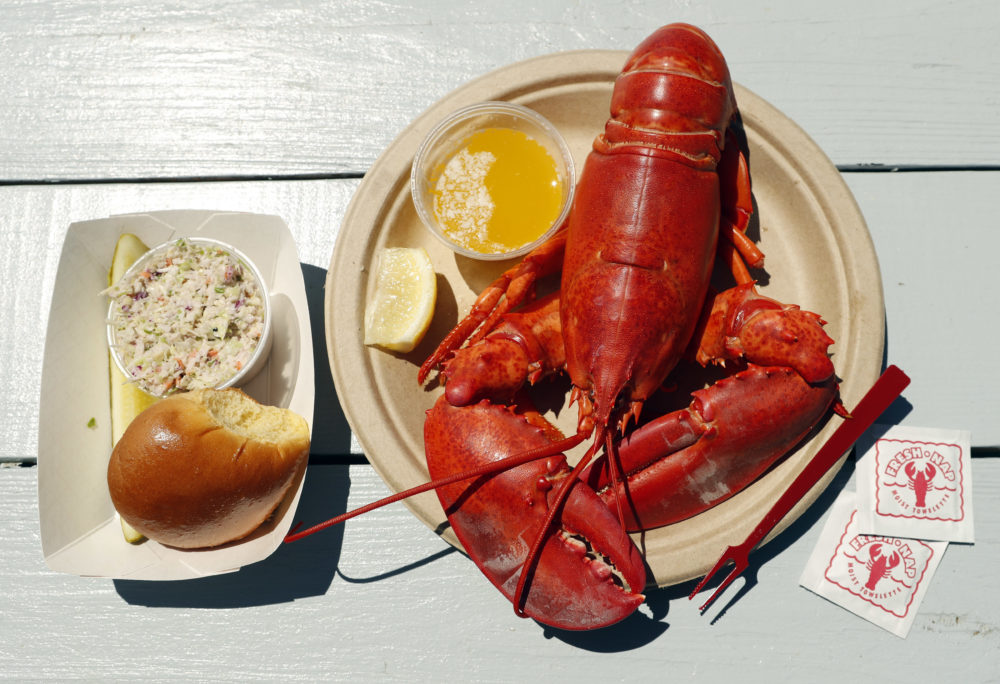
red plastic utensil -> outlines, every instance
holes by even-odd
[[[715,565],[693,590],[688,599],[693,599],[716,573],[729,563],[733,563],[734,567],[708,600],[701,606],[700,611],[704,612],[726,587],[748,567],[748,555],[792,508],[848,450],[901,393],[910,382],[910,378],[896,366],[889,366],[850,414],[851,418],[845,419],[745,540],[737,546],[729,546]]]

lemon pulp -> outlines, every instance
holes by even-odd
[[[384,248],[379,255],[374,292],[366,308],[365,317],[365,344],[405,353],[413,350],[422,339],[432,319],[436,297],[436,277],[426,251],[422,248],[396,248]]]
[[[490,254],[509,252],[536,240],[547,231],[560,214],[563,191],[562,183],[556,163],[545,147],[522,131],[504,128],[490,128],[476,132],[464,141],[458,151],[444,165],[433,192],[434,214],[445,235],[460,246],[477,253]]]

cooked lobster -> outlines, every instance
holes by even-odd
[[[758,294],[749,269],[763,267],[763,255],[745,233],[752,211],[748,155],[726,61],[713,41],[697,27],[677,23],[657,30],[634,50],[613,87],[610,118],[585,162],[567,226],[490,286],[417,372],[422,384],[436,367],[446,388],[425,421],[425,449],[431,482],[360,510],[435,488],[451,525],[469,555],[521,614],[562,629],[588,629],[620,621],[638,607],[647,576],[641,555],[625,532],[668,524],[697,514],[744,488],[798,442],[837,402],[837,386],[821,317]],[[687,406],[639,424],[643,408],[685,356],[699,366],[721,366],[729,375],[693,394]],[[578,404],[577,433],[565,438],[534,410],[524,390],[543,376],[565,370],[572,384],[571,402]],[[561,270],[561,285],[556,294],[533,302],[537,280]],[[710,293],[710,281],[717,259],[736,283],[730,289]],[[590,447],[574,467],[568,467],[563,453],[590,439]]]

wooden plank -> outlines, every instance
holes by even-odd
[[[896,364],[911,374],[913,382],[888,416],[907,425],[971,430],[974,446],[1000,447],[1000,427],[994,417],[1000,416],[1000,398],[992,388],[1000,384],[1000,370],[983,355],[983,341],[995,339],[998,331],[993,302],[993,257],[1000,249],[1000,234],[983,228],[993,224],[993,199],[998,178],[997,172],[960,172],[950,173],[844,174],[863,212],[879,258],[886,308],[886,362]]]
[[[824,4],[779,0],[764,7],[728,0],[708,4],[649,0],[624,4],[588,0],[570,4],[510,2],[475,11],[446,2],[271,2],[156,5],[140,2],[52,1],[13,0],[5,3],[0,28],[0,150],[0,180],[107,179],[362,173],[408,122],[453,88],[511,62],[557,51],[584,49],[630,50],[659,24],[685,20],[706,28],[727,55],[734,78],[778,107],[810,133],[838,165],[996,165],[1000,155],[1000,100],[988,95],[1000,91],[1000,14],[972,0],[913,8],[903,3],[877,5],[861,0]]]
[[[992,200],[1000,172],[963,173],[845,174],[868,223],[882,268],[888,325],[887,360],[902,367],[915,378],[905,396],[912,410],[892,414],[905,424],[970,429],[975,446],[1000,446],[1000,396],[990,388],[1000,385],[1000,371],[983,360],[982,343],[997,336],[995,319],[982,310],[980,299],[992,290],[992,257],[1000,248],[998,234],[980,230],[992,221]],[[297,242],[310,297],[316,355],[317,416],[326,416],[313,439],[317,456],[360,452],[356,441],[352,442],[328,374],[321,316],[325,273],[344,212],[359,180],[319,181],[78,185],[0,187],[0,206],[5,207],[1,236],[8,257],[0,261],[0,282],[7,284],[6,304],[0,313],[0,374],[0,395],[6,419],[5,438],[0,444],[0,461],[33,460],[37,450],[38,392],[48,310],[63,238],[70,222],[129,212],[177,208],[224,209],[276,214],[284,218]]]
[[[926,674],[960,668],[966,681],[992,681],[1000,663],[1000,601],[991,589],[1000,555],[1000,508],[990,504],[1000,495],[1000,459],[977,459],[973,462],[977,543],[949,546],[907,639],[900,639],[797,586],[835,492],[854,486],[849,466],[807,514],[777,540],[751,557],[761,563],[753,586],[719,615],[742,584],[742,579],[703,617],[686,597],[692,584],[648,592],[643,612],[616,626],[590,634],[562,633],[519,618],[464,556],[452,550],[398,504],[282,548],[266,560],[232,575],[173,583],[115,581],[54,573],[44,566],[40,549],[35,490],[37,468],[0,468],[0,542],[5,552],[0,571],[0,626],[5,634],[0,663],[7,679],[144,679],[357,681],[370,678],[437,682],[461,672],[461,678],[478,681],[529,681],[552,678],[589,682],[660,678],[669,671],[671,681],[910,681]],[[368,466],[321,466],[310,468],[298,514],[309,523],[381,496],[387,490]]]

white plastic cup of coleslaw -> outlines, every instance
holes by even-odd
[[[108,310],[107,337],[112,359],[128,380],[151,395],[162,397],[179,391],[240,386],[250,381],[267,362],[272,340],[272,314],[269,292],[259,269],[245,254],[229,244],[209,238],[185,237],[158,244],[137,260],[116,283],[105,291],[111,299]]]

